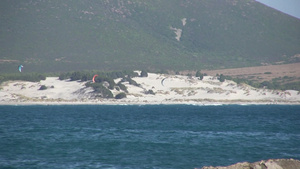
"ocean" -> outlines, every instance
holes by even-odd
[[[141,169],[145,168],[166,169],[184,169],[207,166],[224,166],[243,161],[253,162],[267,159],[288,158],[300,159],[300,105],[228,105],[206,106],[184,105],[75,105],[42,106],[0,106],[0,168],[47,168],[51,169],[84,168]]]

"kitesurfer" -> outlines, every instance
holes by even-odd
[[[20,73],[21,72],[22,72],[23,65],[19,65],[18,69]]]

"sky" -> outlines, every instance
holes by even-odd
[[[276,9],[280,11],[290,15],[296,17],[300,19],[300,0],[255,0],[262,3],[266,5]]]

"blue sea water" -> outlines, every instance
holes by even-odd
[[[136,105],[124,106],[94,105],[62,105],[60,106],[0,106],[0,168],[114,168],[118,169],[129,168],[152,168],[173,169],[192,168],[205,166],[228,165],[238,162],[247,161],[251,162],[274,158],[289,158],[300,159],[300,106],[282,105],[255,105],[247,106],[233,105],[211,106],[176,105],[146,105],[140,106]]]

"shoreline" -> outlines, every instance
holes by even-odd
[[[49,77],[39,82],[13,81],[4,82],[0,87],[0,105],[205,105],[292,105],[300,105],[300,92],[293,90],[280,91],[280,90],[258,89],[245,84],[238,84],[232,81],[228,80],[221,82],[215,77],[206,75],[202,81],[195,77],[176,75],[170,75],[149,73],[148,77],[136,77],[132,79],[139,85],[132,85],[127,82],[121,83],[127,88],[126,97],[121,99],[111,98],[108,99],[100,97],[91,87],[86,87],[85,82],[79,81],[61,80],[57,77]],[[114,88],[109,91],[115,96],[123,91]],[[47,86],[47,90],[40,90],[41,86]],[[122,79],[115,79],[115,84],[119,83]]]
[[[267,105],[271,106],[282,105],[288,105],[295,106],[300,105],[300,103],[298,102],[279,102],[273,103],[268,101],[264,102],[254,102],[256,101],[250,102],[249,101],[245,102],[241,101],[237,102],[233,101],[223,102],[215,101],[217,102],[146,102],[127,102],[107,101],[102,102],[90,101],[85,102],[67,101],[57,102],[49,101],[46,101],[42,102],[10,102],[0,103],[0,106],[26,106],[43,105],[47,106],[66,105],[100,105],[98,106],[105,105],[109,105],[113,106],[113,105],[117,106],[132,105],[184,105],[205,106],[216,106],[237,105],[243,106],[254,105]]]

